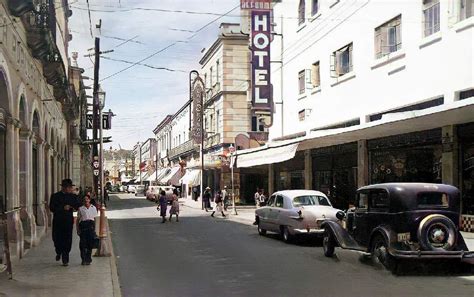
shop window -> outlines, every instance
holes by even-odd
[[[298,8],[298,24],[301,25],[305,22],[305,0],[300,0]]]
[[[298,73],[298,79],[299,93],[300,95],[305,93],[305,70],[303,70]]]
[[[375,40],[374,38],[375,46],[375,58],[380,58],[389,54],[397,51],[402,48],[401,23],[401,15],[400,15],[380,26],[375,29]]]
[[[439,0],[423,0],[423,11],[424,37],[432,35],[440,30],[440,5]]]
[[[332,77],[339,77],[352,71],[353,70],[352,55],[353,47],[352,43],[332,53],[331,58],[331,66],[330,68]]]
[[[320,63],[319,61],[312,64],[311,74],[312,82],[312,87],[315,88],[319,87],[320,85]]]
[[[314,16],[319,12],[319,1],[317,0],[312,0],[311,3],[312,1],[311,10],[311,15]]]

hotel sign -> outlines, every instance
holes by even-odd
[[[241,0],[240,3],[241,10],[242,9],[253,9],[266,10],[270,10],[271,8],[271,0]]]
[[[193,119],[192,134],[192,138],[196,144],[201,144],[203,136],[203,125],[202,121],[203,115],[203,101],[205,90],[204,82],[198,75],[194,81],[192,85],[192,91],[191,96],[193,107]]]
[[[272,96],[272,90],[270,70],[270,54],[271,32],[271,26],[270,22],[271,14],[271,10],[251,10],[251,37],[252,67],[252,101],[254,110],[267,110],[271,111],[273,103]]]

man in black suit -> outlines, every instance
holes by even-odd
[[[52,233],[56,254],[56,261],[62,260],[63,266],[68,266],[69,258],[69,254],[71,250],[73,227],[74,224],[73,211],[78,209],[81,205],[79,198],[76,194],[73,193],[74,189],[74,185],[71,179],[64,179],[61,184],[62,190],[53,194],[50,199],[50,210],[53,214]]]

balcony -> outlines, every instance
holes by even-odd
[[[54,95],[57,100],[63,103],[68,94],[68,83],[64,64],[55,41],[55,32],[56,28],[50,23],[53,17],[50,13],[55,11],[51,6],[50,0],[39,0],[36,9],[22,13],[22,21],[26,30],[27,44],[31,49],[34,57],[42,62],[43,68],[43,74],[46,79],[47,83],[54,87]]]
[[[8,0],[8,6],[11,14],[16,17],[19,17],[30,11],[34,10],[34,5],[33,0]]]
[[[193,140],[190,140],[174,148],[169,151],[169,159],[175,159],[185,154],[190,153],[198,149],[195,147],[198,145],[194,144]]]
[[[221,140],[220,133],[216,133],[208,137],[204,140],[204,147],[207,148],[212,147],[221,143]]]

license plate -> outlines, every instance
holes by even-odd
[[[399,233],[397,234],[398,240],[398,242],[402,242],[409,241],[410,239],[410,233],[408,232],[406,233]]]

